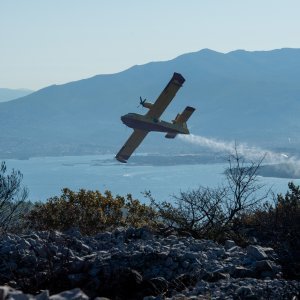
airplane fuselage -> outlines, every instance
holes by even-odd
[[[147,117],[146,115],[142,115],[134,113],[129,113],[121,117],[122,122],[127,126],[132,128],[134,129],[138,129],[143,130],[148,132],[151,131],[163,132],[172,133],[189,134],[189,129],[188,131],[187,127],[182,124],[166,122],[159,119]]]

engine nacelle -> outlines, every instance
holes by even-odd
[[[153,103],[149,102],[144,102],[142,105],[142,106],[147,108],[150,109],[151,109],[151,108],[153,105]]]

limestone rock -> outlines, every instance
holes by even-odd
[[[87,300],[90,298],[78,288],[76,288],[71,290],[62,292],[58,294],[52,296],[51,295],[49,299],[54,300]]]
[[[254,259],[255,260],[264,260],[268,258],[267,254],[264,251],[262,247],[254,245],[249,245],[247,248],[247,255]]]
[[[275,251],[270,248],[264,248],[257,245],[251,245],[245,249],[238,246],[231,240],[226,241],[224,246],[210,240],[197,240],[190,236],[177,236],[174,232],[161,234],[151,232],[148,228],[137,228],[129,227],[101,233],[94,236],[83,236],[75,229],[63,233],[55,231],[31,232],[25,235],[7,234],[0,237],[0,284],[8,284],[14,287],[0,286],[0,299],[7,297],[11,299],[35,299],[40,300],[57,299],[92,299],[104,297],[111,299],[177,299],[204,299],[208,297],[215,299],[230,299],[231,295],[238,294],[241,299],[263,299],[267,296],[271,299],[279,299],[288,290],[292,296],[300,289],[300,283],[280,279],[281,268],[278,264]],[[30,291],[32,295],[21,293],[24,288]]]
[[[236,244],[233,240],[226,240],[224,246],[226,250],[228,250],[233,247],[237,245]]]

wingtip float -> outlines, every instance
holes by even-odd
[[[149,109],[147,113],[144,115],[133,113],[129,113],[121,117],[122,122],[127,126],[133,128],[134,131],[114,158],[125,164],[135,150],[141,143],[148,133],[152,131],[162,132],[166,133],[165,138],[175,138],[177,134],[189,134],[186,122],[195,110],[193,107],[187,106],[181,114],[177,114],[176,118],[170,122],[166,122],[159,119],[162,114],[173,99],[178,91],[185,81],[184,77],[178,73],[174,73],[171,79],[157,99],[154,104],[140,98],[140,105]]]

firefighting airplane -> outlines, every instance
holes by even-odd
[[[174,138],[178,134],[189,134],[186,122],[195,110],[193,107],[187,106],[181,114],[177,114],[176,118],[171,122],[173,123],[163,121],[159,119],[162,114],[170,103],[182,85],[186,81],[180,73],[175,73],[154,104],[147,102],[140,97],[140,105],[149,109],[149,111],[144,115],[133,113],[129,113],[121,117],[122,122],[129,127],[133,128],[134,131],[123,146],[116,156],[117,160],[125,164],[129,158],[150,131],[166,132],[165,138]]]

